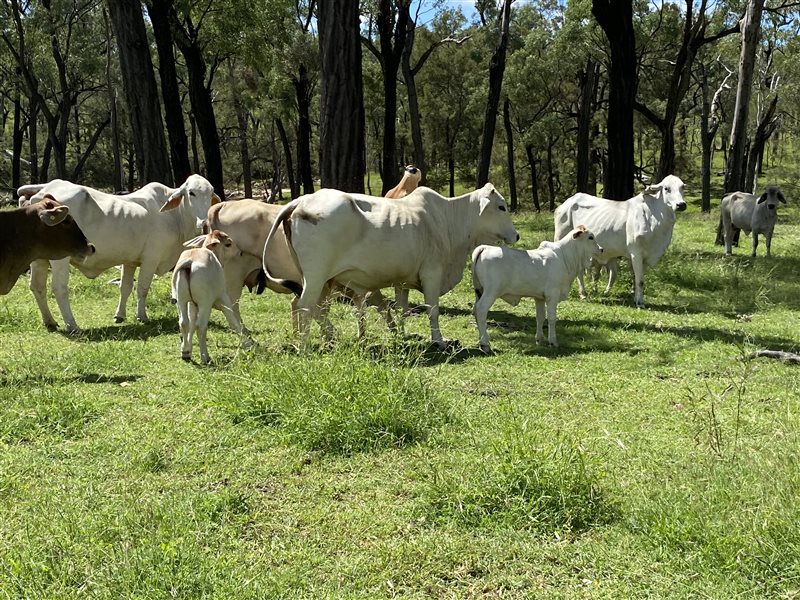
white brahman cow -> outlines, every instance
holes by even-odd
[[[637,307],[644,308],[644,278],[647,269],[656,265],[665,252],[671,240],[677,213],[686,209],[686,203],[683,196],[684,184],[679,178],[669,174],[660,183],[648,186],[643,192],[626,201],[615,201],[582,193],[574,194],[555,210],[555,240],[561,239],[579,224],[583,224],[594,233],[598,244],[603,247],[603,254],[599,262],[610,265],[609,289],[616,271],[616,258],[623,257],[629,259],[634,273],[634,300]],[[584,272],[579,272],[578,279],[581,297],[585,297]]]
[[[227,234],[218,230],[214,230],[209,233],[184,243],[188,249],[182,252],[175,265],[172,278],[172,297],[178,308],[181,337],[181,355],[184,360],[191,360],[193,333],[197,333],[200,350],[200,355],[202,363],[208,363],[210,359],[207,347],[207,331],[212,307],[222,311],[231,327],[241,338],[242,347],[249,348],[253,345],[249,335],[234,311],[231,300],[226,291],[224,269],[227,262],[241,254],[240,250]]]
[[[93,279],[111,267],[122,265],[119,303],[114,318],[117,323],[126,318],[126,302],[133,288],[134,270],[139,267],[137,290],[137,320],[147,322],[146,299],[154,275],[162,275],[172,268],[183,249],[183,242],[194,237],[211,204],[219,201],[210,183],[200,175],[191,175],[178,189],[171,188],[160,183],[151,183],[130,194],[114,195],[59,179],[43,184],[27,185],[19,188],[18,193],[35,203],[48,194],[55,196],[69,208],[71,215],[96,248],[96,252],[85,261],[71,263],[88,277]],[[49,309],[46,290],[48,266],[52,266],[52,287],[67,330],[70,334],[79,331],[69,302],[68,289],[70,258],[57,261],[36,261],[31,264],[31,288],[47,328],[55,330],[58,326]]]
[[[558,302],[567,298],[573,281],[590,263],[593,257],[599,256],[603,250],[597,243],[592,232],[580,225],[568,235],[556,242],[542,243],[537,250],[523,250],[485,245],[478,246],[472,253],[472,278],[476,301],[473,309],[479,332],[480,349],[488,354],[491,350],[487,327],[487,314],[496,299],[501,298],[513,306],[517,305],[523,297],[534,297],[536,308],[536,343],[544,342],[543,325],[546,310],[548,325],[548,341],[551,346],[558,346],[556,335],[556,311]]]
[[[765,237],[766,253],[767,258],[771,256],[771,242],[777,217],[777,210],[778,202],[786,204],[786,201],[778,186],[767,186],[764,193],[760,197],[744,192],[733,192],[723,197],[721,204],[722,220],[726,255],[731,255],[734,229],[740,229],[748,233],[752,233],[752,251],[751,256],[755,257],[758,244],[758,235],[761,234]]]
[[[432,342],[439,347],[445,346],[439,327],[439,297],[451,289],[461,280],[467,258],[477,245],[501,240],[513,244],[519,237],[508,213],[505,201],[490,183],[481,188],[459,197],[447,198],[426,187],[418,188],[399,202],[382,198],[325,189],[299,198],[285,206],[271,228],[267,243],[273,238],[277,229],[283,227],[302,274],[302,282],[275,279],[266,253],[264,267],[268,279],[293,290],[300,295],[297,307],[299,311],[301,342],[306,347],[311,315],[320,321],[324,332],[330,328],[322,306],[329,283],[345,286],[360,295],[389,286],[400,285],[422,291],[429,313]]]

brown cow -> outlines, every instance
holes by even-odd
[[[69,213],[69,208],[63,205],[49,194],[41,201],[25,207],[0,212],[0,295],[5,295],[12,289],[20,275],[26,272],[32,262],[39,259],[53,260],[62,259],[68,256],[83,258],[95,252],[95,247],[87,241],[83,233]]]

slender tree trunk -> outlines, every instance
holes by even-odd
[[[734,112],[729,144],[730,149],[727,157],[725,184],[725,192],[744,191],[747,142],[747,127],[749,112],[749,102],[751,97],[755,57],[760,36],[760,24],[765,0],[749,0],[742,27],[742,43],[739,64],[739,78]]]
[[[533,147],[530,143],[525,146],[526,153],[531,174],[531,181],[532,199],[534,207],[537,213],[541,211],[538,188],[538,176],[536,162],[533,151]]]
[[[119,51],[123,85],[126,95],[138,170],[138,180],[142,185],[152,181],[169,181],[171,177],[162,123],[158,94],[142,12],[142,8],[139,0],[107,0],[111,20]]]
[[[242,178],[244,190],[244,194],[246,198],[252,198],[252,164],[248,139],[248,132],[249,112],[245,107],[242,101],[241,92],[235,72],[233,60],[229,59],[227,62],[228,68],[228,88],[231,93],[231,102],[237,121],[237,125],[239,144],[239,149],[242,172]]]
[[[594,101],[599,73],[599,65],[590,57],[581,73],[581,92],[578,110],[577,139],[577,192],[589,193],[589,182],[591,166],[590,160],[591,152],[591,140],[590,135]]]
[[[193,112],[189,114],[191,136],[190,140],[191,144],[192,154],[193,171],[196,173],[201,173],[200,157],[197,139],[197,123]]]
[[[558,138],[553,139],[548,139],[547,152],[548,177],[547,179],[549,195],[549,209],[552,213],[555,209],[555,196],[556,198],[555,182],[557,178],[554,167],[553,150]]]
[[[510,211],[516,211],[518,202],[517,195],[514,156],[513,134],[510,115],[510,100],[506,97],[503,104],[503,113],[504,127],[506,135],[508,168],[510,195]]]
[[[427,177],[427,168],[426,164],[418,99],[418,95],[415,78],[410,62],[415,38],[415,27],[413,21],[410,25],[402,58],[402,73],[407,92],[409,117],[411,129],[413,152],[413,164],[420,169],[422,176],[420,183],[425,185]]]
[[[320,171],[323,186],[354,192],[364,192],[365,152],[365,115],[364,110],[359,11],[358,3],[351,0],[328,0],[318,5],[318,24],[321,61],[320,114]]]
[[[277,118],[275,122],[282,144],[284,153],[286,157],[286,161],[287,178],[289,183],[292,200],[300,196],[300,186],[295,176],[290,142],[284,125],[281,119]]]
[[[709,96],[708,80],[705,68],[703,67],[701,77],[702,98],[701,113],[701,211],[704,213],[709,213],[711,209],[710,191],[712,150],[713,138],[716,133],[717,125],[711,126],[711,104]]]
[[[501,32],[499,41],[489,65],[489,88],[484,120],[477,170],[476,187],[480,188],[488,181],[497,116],[505,68],[509,30],[511,6],[512,0],[504,0],[501,15]]]
[[[29,105],[29,175],[30,183],[37,183],[42,180],[39,178],[38,143],[38,106],[36,101],[31,99]]]
[[[611,62],[609,70],[610,89],[609,94],[607,135],[608,141],[608,163],[604,175],[604,197],[617,200],[625,200],[633,196],[634,160],[633,110],[637,84],[635,40],[633,25],[633,16],[632,0],[592,0],[592,12],[608,39],[611,50]]]
[[[115,192],[123,190],[123,174],[120,144],[120,134],[118,118],[117,93],[116,87],[112,81],[111,71],[112,59],[112,40],[113,36],[107,12],[104,8],[103,14],[107,43],[106,66],[105,72],[110,114],[112,157],[112,185]]]
[[[12,189],[16,190],[21,186],[21,159],[23,143],[24,127],[22,120],[21,95],[18,87],[14,94],[13,107],[14,111],[12,137],[11,176]]]
[[[293,82],[298,106],[297,144],[298,162],[298,176],[303,186],[303,194],[309,194],[314,192],[314,186],[312,174],[311,149],[311,142],[312,132],[310,114],[311,94],[312,84],[308,76],[307,68],[301,64],[298,69],[298,78]]]
[[[776,94],[772,99],[767,110],[759,121],[750,150],[747,164],[745,184],[744,190],[752,193],[756,193],[755,186],[757,168],[763,156],[764,149],[767,142],[777,126],[777,121],[775,115],[778,99]]]
[[[173,178],[173,185],[180,185],[192,172],[189,160],[187,138],[184,120],[184,114],[179,91],[172,32],[169,15],[170,11],[174,11],[173,0],[145,0],[151,22],[159,60],[159,73],[164,109],[164,118],[168,136]]]

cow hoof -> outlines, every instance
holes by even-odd
[[[150,322],[150,320],[149,318],[145,316],[146,317],[137,317],[137,321],[141,323],[146,324]]]
[[[125,319],[124,317],[118,316],[114,316],[114,322],[118,324],[123,323]]]
[[[488,355],[492,355],[493,351],[490,345],[488,344],[480,344],[480,350],[483,354]]]
[[[187,362],[191,362],[191,354],[185,353],[181,355],[181,358],[182,360]]]
[[[462,349],[462,346],[459,340],[456,339],[452,340],[443,340],[433,343],[434,347],[438,350],[444,352],[456,352]]]
[[[59,327],[57,323],[53,322],[52,323],[46,322],[45,324],[44,322],[44,327],[50,332],[54,332],[58,330]]]

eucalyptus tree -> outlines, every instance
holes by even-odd
[[[365,167],[365,127],[359,11],[358,3],[351,0],[328,0],[320,3],[318,9],[319,40],[321,63],[320,110],[320,172],[322,185],[352,192],[363,192]]]

